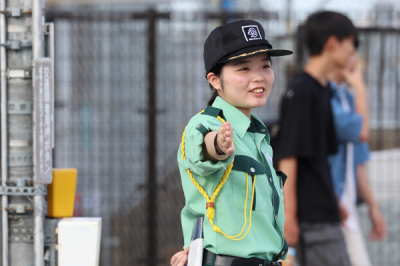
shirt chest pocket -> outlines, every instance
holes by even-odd
[[[234,159],[233,170],[231,175],[232,193],[232,203],[235,208],[242,210],[246,207],[246,211],[254,210],[258,210],[258,206],[264,205],[262,201],[270,197],[270,193],[268,191],[268,185],[266,181],[266,171],[263,165],[253,158],[243,155],[236,155]],[[253,183],[254,187],[254,193],[253,190]]]

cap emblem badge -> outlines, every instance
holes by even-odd
[[[260,40],[262,39],[257,25],[249,25],[247,26],[242,26],[242,30],[244,34],[246,41],[256,40]]]
[[[250,28],[248,31],[248,35],[251,35],[252,38],[256,38],[258,35],[257,31],[253,28]]]

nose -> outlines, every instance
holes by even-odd
[[[264,76],[262,74],[262,69],[255,69],[253,75],[253,81],[258,82],[263,82],[264,80]]]

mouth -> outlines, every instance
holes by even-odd
[[[263,88],[256,88],[250,91],[250,92],[258,94],[262,93],[266,90]]]

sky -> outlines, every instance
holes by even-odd
[[[324,9],[335,10],[341,12],[357,12],[364,13],[372,10],[376,3],[389,3],[393,5],[394,9],[400,11],[400,0],[231,0],[237,3],[237,8],[243,11],[248,11],[253,6],[248,3],[257,3],[256,8],[260,7],[269,11],[285,11],[287,3],[291,1],[292,5],[293,15],[301,14],[301,17],[306,16],[311,12],[320,9]],[[160,3],[164,5],[172,2],[174,7],[180,7],[179,10],[183,11],[185,10],[192,11],[200,6],[208,5],[210,3],[217,2],[223,0],[46,0],[46,5],[85,4],[103,4],[122,3],[130,5],[132,3],[139,3],[144,6],[150,4]]]
[[[331,9],[341,11],[349,11],[347,10],[356,11],[366,11],[371,10],[375,3],[390,3],[395,5],[395,8],[400,9],[400,0],[337,0],[306,0],[308,1],[300,0],[291,0],[293,10],[307,12],[311,12],[316,9],[320,9],[322,8],[327,9]],[[284,10],[286,7],[287,0],[282,0],[278,1],[274,0],[260,0],[263,6],[267,6],[273,10]]]

